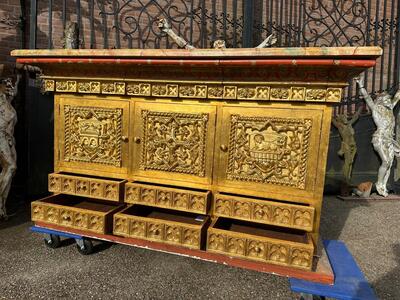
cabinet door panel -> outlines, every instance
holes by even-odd
[[[135,107],[134,137],[133,174],[137,176],[152,177],[161,182],[189,182],[203,184],[210,184],[211,180],[216,107],[212,106],[193,105],[172,103],[136,102]]]
[[[126,177],[121,175],[127,174],[128,164],[128,145],[129,115],[129,102],[125,101],[111,100],[94,100],[69,97],[60,97],[56,103],[59,115],[56,119],[58,123],[55,126],[56,145],[59,153],[56,153],[56,160],[58,157],[57,170],[62,171],[80,173],[103,176],[116,177]]]
[[[266,197],[294,200],[304,197],[312,197],[315,183],[315,177],[317,173],[319,144],[322,116],[322,110],[286,107],[268,107],[263,109],[250,107],[236,107],[224,106],[222,110],[222,121],[219,128],[219,138],[216,146],[218,171],[217,178],[219,186],[236,189],[244,193]]]

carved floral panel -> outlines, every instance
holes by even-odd
[[[261,117],[247,117],[233,114],[230,120],[231,123],[229,145],[229,153],[227,169],[227,179],[237,181],[247,181],[272,184],[295,187],[301,189],[305,188],[306,169],[307,165],[307,159],[312,121],[311,119],[289,118]]]
[[[64,161],[85,162],[109,165],[121,167],[121,147],[122,125],[122,109],[116,108],[109,108],[87,107],[74,106],[64,105],[65,126]]]
[[[171,112],[158,112],[142,110],[143,128],[143,141],[140,170],[153,170],[189,174],[204,177],[205,173],[206,140],[208,120],[208,114],[173,113]]]

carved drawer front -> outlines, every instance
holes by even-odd
[[[311,237],[306,233],[301,231],[281,232],[274,230],[269,226],[229,219],[223,218],[217,218],[210,226],[207,231],[207,251],[212,252],[219,253],[240,258],[293,267],[310,270],[312,266],[312,262],[314,251],[314,247]]]
[[[49,192],[83,196],[91,198],[108,200],[118,202],[122,200],[123,190],[125,180],[110,180],[78,176],[68,175],[56,173],[53,173],[48,175],[48,186]]]
[[[313,228],[314,216],[315,209],[312,207],[293,204],[287,204],[273,201],[240,197],[221,194],[215,194],[213,206],[213,215],[217,216],[237,219],[254,222],[292,228],[299,229],[312,232]]]
[[[103,100],[90,100],[79,98],[56,96],[56,107],[55,111],[57,115],[55,119],[55,145],[56,169],[60,171],[118,178],[128,173],[128,159],[129,143],[128,139],[129,133],[129,102],[105,99]]]
[[[135,204],[114,215],[113,233],[116,235],[142,239],[181,246],[196,249],[200,249],[203,241],[205,226],[210,218],[207,216],[181,212],[139,205]]]
[[[255,196],[267,197],[275,199],[285,199],[289,201],[304,201],[313,197],[318,164],[319,144],[323,109],[307,109],[295,106],[281,106],[276,104],[264,109],[249,107],[240,107],[224,106],[218,129],[216,148],[217,173],[218,185],[226,192],[241,194],[245,193]]]
[[[173,184],[185,182],[186,186],[193,184],[211,184],[216,107],[211,105],[194,105],[171,103],[136,102],[135,109],[133,160],[133,172],[135,177],[152,178],[163,184]]]
[[[139,204],[176,210],[203,214],[207,214],[210,191],[198,191],[189,189],[173,188],[142,183],[133,182],[133,183],[130,182],[125,185],[125,195],[124,202],[132,204]]]
[[[124,206],[113,203],[106,203],[98,202],[82,197],[58,194],[31,203],[31,215],[32,221],[36,221],[53,224],[65,227],[83,230],[102,234],[109,233],[112,227],[112,215]]]

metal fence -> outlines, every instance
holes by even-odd
[[[60,39],[54,29],[58,23],[65,25],[67,20],[77,21],[80,27],[83,48],[171,48],[177,46],[165,35],[161,34],[157,27],[158,17],[167,18],[177,32],[195,46],[202,48],[210,47],[215,39],[224,39],[228,47],[253,47],[269,34],[276,33],[278,39],[276,47],[321,46],[349,46],[378,45],[384,49],[384,54],[379,60],[377,66],[367,73],[367,88],[372,95],[385,91],[392,91],[398,88],[399,81],[400,49],[399,41],[400,35],[399,25],[400,9],[399,1],[391,0],[357,0],[353,1],[343,0],[281,0],[277,1],[267,0],[214,0],[210,1],[200,0],[81,0],[31,0],[30,29],[30,48],[53,48]],[[361,103],[354,85],[351,81],[338,111],[352,110]],[[38,22],[38,18],[45,18],[47,22]]]

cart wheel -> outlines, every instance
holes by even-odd
[[[80,254],[84,255],[88,255],[92,253],[93,253],[93,244],[91,240],[87,239],[79,239],[81,240],[76,240],[77,244],[77,249]]]
[[[54,249],[59,247],[61,245],[61,241],[59,236],[58,235],[50,234],[49,236],[44,239],[45,245],[50,248]]]

